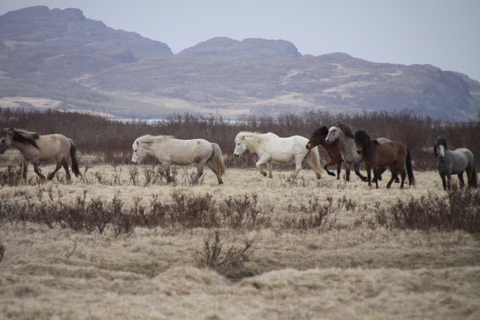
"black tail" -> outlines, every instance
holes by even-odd
[[[409,182],[409,185],[415,185],[415,180],[412,168],[412,163],[410,151],[407,148],[407,152],[406,165]]]
[[[471,176],[469,180],[469,187],[474,188],[478,188],[478,180],[477,173],[475,167],[476,166],[473,166],[473,170]]]
[[[82,174],[80,174],[78,163],[76,156],[76,148],[73,142],[74,141],[70,139],[70,145],[71,143],[70,149],[70,153],[72,164],[72,170],[76,177],[77,177]]]

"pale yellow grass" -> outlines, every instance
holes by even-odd
[[[323,204],[329,196],[336,202],[344,198],[352,200],[356,205],[355,210],[341,209],[337,214],[335,227],[329,231],[310,230],[301,232],[274,227],[255,231],[219,230],[224,247],[241,246],[246,239],[254,241],[254,248],[247,266],[258,275],[232,282],[212,270],[197,267],[194,257],[212,231],[204,229],[154,229],[136,228],[132,235],[115,237],[111,232],[84,234],[67,229],[49,229],[45,226],[3,224],[0,228],[0,241],[5,247],[4,259],[0,264],[0,318],[23,319],[480,319],[480,240],[464,232],[452,232],[387,230],[379,226],[375,229],[367,225],[374,222],[375,206],[389,206],[400,199],[419,198],[430,193],[444,195],[436,172],[416,172],[417,185],[400,191],[397,183],[389,190],[385,189],[386,181],[382,181],[380,190],[370,189],[355,176],[350,183],[326,175],[318,182],[311,170],[302,170],[296,180],[288,180],[289,171],[274,171],[274,179],[263,178],[255,169],[229,169],[221,186],[217,185],[215,175],[207,168],[202,185],[188,186],[188,176],[193,170],[178,168],[177,186],[153,185],[143,187],[143,167],[139,167],[140,186],[133,185],[129,176],[132,166],[91,165],[83,178],[74,178],[71,184],[55,181],[33,186],[3,187],[0,191],[2,199],[21,202],[29,195],[31,201],[52,197],[57,201],[74,201],[86,191],[87,196],[110,200],[116,196],[128,207],[133,205],[136,198],[147,204],[154,195],[165,202],[171,202],[174,191],[190,195],[212,194],[217,204],[230,197],[258,196],[259,206],[265,214],[277,217],[303,214],[301,208],[317,198]],[[44,165],[43,170],[47,172],[53,167]]]

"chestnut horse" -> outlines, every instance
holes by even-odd
[[[371,187],[371,171],[373,171],[376,188],[378,188],[379,167],[384,166],[388,166],[392,174],[391,178],[386,187],[389,188],[399,172],[401,176],[401,183],[400,188],[404,188],[404,180],[408,173],[409,185],[413,185],[415,182],[412,167],[411,156],[409,150],[402,144],[400,142],[394,141],[388,143],[380,144],[375,140],[371,140],[367,133],[364,131],[360,130],[355,133],[355,142],[357,147],[357,151],[361,156],[367,171],[367,181]]]
[[[330,159],[323,167],[329,175],[334,176],[336,174],[328,170],[328,167],[332,165],[336,165],[337,171],[337,179],[340,179],[341,166],[343,161],[341,154],[336,141],[329,143],[326,142],[325,139],[328,133],[328,129],[326,126],[322,126],[313,132],[313,133],[306,145],[306,149],[310,150],[319,145],[323,146],[327,152]]]

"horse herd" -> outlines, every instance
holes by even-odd
[[[315,173],[317,179],[321,179],[321,169],[319,152],[316,146],[321,145],[328,153],[330,159],[323,167],[329,175],[335,176],[335,173],[328,170],[329,166],[336,165],[336,176],[340,179],[342,163],[345,169],[345,179],[349,182],[352,165],[356,175],[370,186],[374,183],[376,188],[383,172],[388,169],[392,172],[387,188],[395,181],[400,182],[401,189],[407,177],[410,186],[415,184],[410,151],[402,143],[384,138],[371,139],[365,131],[359,130],[354,133],[349,127],[339,121],[328,127],[324,126],[314,131],[310,139],[298,135],[282,138],[273,133],[240,132],[236,134],[234,156],[238,157],[248,149],[259,156],[256,166],[261,175],[272,177],[272,162],[283,163],[295,162],[295,169],[291,177],[295,178],[305,162]],[[221,149],[218,144],[202,139],[180,140],[170,136],[159,136],[145,135],[136,139],[132,146],[132,162],[138,164],[147,156],[155,156],[166,170],[167,181],[171,181],[170,165],[189,165],[194,164],[197,168],[196,180],[203,176],[203,169],[206,164],[215,174],[219,184],[223,183],[222,177],[226,170]],[[46,179],[39,169],[39,162],[54,159],[57,167],[46,177],[51,180],[62,165],[69,181],[70,177],[67,161],[70,156],[72,171],[78,177],[80,173],[76,156],[76,148],[73,140],[60,134],[41,135],[37,133],[21,129],[8,128],[0,131],[0,154],[4,153],[7,148],[14,147],[19,150],[24,159],[23,168],[23,178],[26,179],[28,162],[32,162],[37,176]],[[465,171],[469,187],[477,189],[478,185],[473,153],[465,147],[449,151],[445,137],[438,137],[434,146],[434,153],[437,158],[437,167],[445,191],[451,187],[451,175],[458,175],[461,187],[465,185],[463,175]],[[367,172],[367,177],[363,176],[359,170],[362,162]],[[268,173],[262,167],[266,164]]]

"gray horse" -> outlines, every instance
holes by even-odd
[[[474,162],[474,155],[469,149],[463,148],[459,148],[452,151],[448,149],[446,137],[438,136],[434,148],[434,153],[437,158],[437,168],[441,178],[444,190],[451,189],[451,174],[457,174],[462,188],[465,185],[463,176],[463,172],[466,172],[469,188],[477,188],[478,184],[477,175]]]
[[[336,141],[342,157],[344,161],[345,165],[345,170],[346,174],[345,178],[348,182],[350,179],[350,174],[351,166],[353,163],[355,172],[362,181],[367,181],[367,178],[361,174],[359,170],[361,161],[362,161],[360,156],[357,152],[354,136],[353,132],[347,126],[340,122],[337,122],[329,128],[327,136],[324,140],[328,143],[332,143]]]

